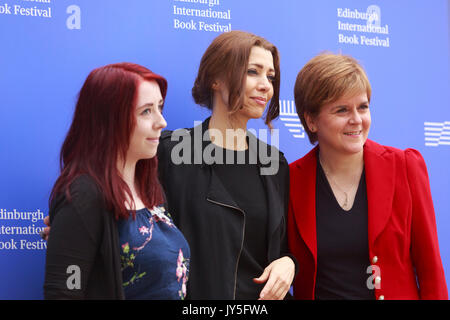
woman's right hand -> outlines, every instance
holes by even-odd
[[[47,241],[48,241],[49,236],[50,232],[50,221],[49,216],[46,216],[44,219],[44,224],[47,225],[40,233],[41,238]]]

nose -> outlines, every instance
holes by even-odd
[[[167,126],[167,123],[161,112],[158,112],[157,118],[155,120],[154,125],[154,129],[157,130],[161,130]]]
[[[272,84],[266,76],[262,76],[258,82],[258,87],[257,85],[258,90],[265,92],[269,91],[272,85]]]
[[[359,113],[357,108],[353,108],[353,109],[350,116],[349,123],[352,124],[361,124],[362,122],[361,115]]]

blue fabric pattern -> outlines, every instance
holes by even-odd
[[[126,299],[159,299],[163,300],[182,299],[186,298],[186,287],[188,276],[190,253],[189,245],[183,235],[174,224],[170,216],[163,205],[150,209],[146,208],[136,211],[136,219],[118,220],[120,250],[124,292]]]

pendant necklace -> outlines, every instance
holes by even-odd
[[[352,187],[347,191],[345,191],[330,177],[332,176],[328,174],[320,158],[319,157],[319,161],[321,165],[327,179],[339,189],[345,196],[345,200],[343,204],[342,203],[342,208],[347,209],[348,203],[348,194],[350,190]]]

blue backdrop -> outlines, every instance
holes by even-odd
[[[365,68],[373,86],[372,109],[372,127],[369,137],[381,143],[401,148],[412,147],[418,149],[424,157],[428,167],[437,221],[440,247],[446,275],[450,280],[450,171],[449,44],[449,0],[422,1],[354,0],[277,1],[267,0],[107,0],[90,1],[72,0],[0,0],[0,282],[0,299],[41,299],[44,272],[46,243],[39,239],[38,231],[44,226],[42,220],[48,213],[48,197],[59,170],[59,150],[71,121],[77,94],[88,73],[95,67],[115,62],[128,61],[144,65],[168,78],[169,87],[165,111],[169,129],[189,127],[208,116],[208,112],[195,105],[190,94],[201,56],[211,40],[224,30],[246,30],[263,36],[277,45],[281,54],[281,92],[282,116],[274,124],[279,131],[279,146],[290,162],[304,155],[311,147],[297,118],[293,113],[293,87],[297,73],[311,57],[325,50],[353,55]],[[249,126],[256,129],[265,128],[261,121],[252,121]]]

